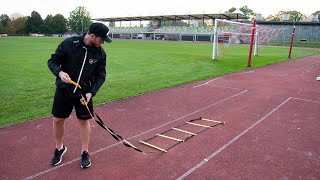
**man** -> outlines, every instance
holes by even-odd
[[[86,106],[86,102],[92,114],[93,108],[92,97],[96,94],[104,82],[106,75],[106,53],[100,45],[105,43],[104,41],[109,43],[113,41],[111,39],[108,35],[109,31],[108,27],[101,23],[92,23],[89,28],[89,32],[79,37],[71,37],[64,40],[57,48],[55,52],[48,61],[48,66],[51,71],[56,77],[56,90],[52,109],[53,119],[53,128],[56,147],[51,164],[55,166],[61,163],[63,155],[66,153],[67,149],[63,142],[65,130],[65,119],[69,117],[74,106],[80,127],[80,138],[82,147],[81,152],[81,168],[87,168],[91,166],[88,149],[91,129],[90,120],[91,116]],[[81,89],[69,83],[72,80],[81,85]],[[83,95],[85,99],[81,99],[81,94]]]

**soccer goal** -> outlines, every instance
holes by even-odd
[[[226,20],[219,19],[215,19],[213,46],[212,59],[217,60],[226,53],[228,47],[238,44],[239,45],[249,45],[250,50],[248,59],[251,58],[252,50],[254,51],[254,55],[259,55],[260,51],[263,46],[268,44],[277,40],[277,39],[284,29],[278,28],[269,28],[256,25],[256,21],[254,19],[253,23],[243,23]]]

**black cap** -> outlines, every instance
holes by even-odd
[[[92,25],[91,23],[89,30],[89,34],[94,34],[102,39],[106,42],[111,43],[112,41],[112,39],[108,36],[109,32],[109,28],[105,25],[101,23],[93,23]]]

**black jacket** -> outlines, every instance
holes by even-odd
[[[84,93],[90,92],[94,96],[105,81],[106,73],[106,54],[101,46],[97,48],[92,46],[86,46],[83,41],[84,35],[77,37],[71,37],[64,40],[57,48],[55,52],[48,61],[48,66],[51,71],[56,76],[56,86],[59,88],[65,88],[72,95],[79,96],[79,90],[73,85],[62,82],[62,81],[58,75],[61,70],[69,74],[70,78],[81,85],[85,91]]]

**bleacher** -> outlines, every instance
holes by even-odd
[[[103,22],[111,22],[114,24],[119,21],[121,26],[121,22],[131,22],[140,22],[147,22],[151,25],[150,28],[130,27],[115,27],[111,27],[110,35],[114,38],[132,39],[161,40],[179,40],[196,41],[212,41],[213,37],[213,26],[206,26],[204,27],[198,26],[202,21],[204,25],[204,21],[218,19],[232,19],[237,21],[241,19],[247,19],[247,17],[241,13],[236,12],[234,13],[213,13],[191,14],[178,14],[158,15],[136,16],[114,17],[97,18],[92,20]],[[182,24],[186,25],[186,22],[188,22],[187,26],[165,26],[166,23],[178,25],[176,23],[183,22]],[[191,21],[198,21],[196,22],[190,22]]]
[[[214,30],[214,26],[199,27],[189,26],[191,27],[183,26],[161,26],[160,28],[154,29],[150,27],[110,27],[111,36],[114,38],[127,39],[138,39],[161,40],[169,40],[178,41],[182,40],[187,41],[212,41],[212,35]]]
[[[110,31],[116,33],[139,33],[148,32],[152,29],[151,28],[143,27],[110,27]]]

